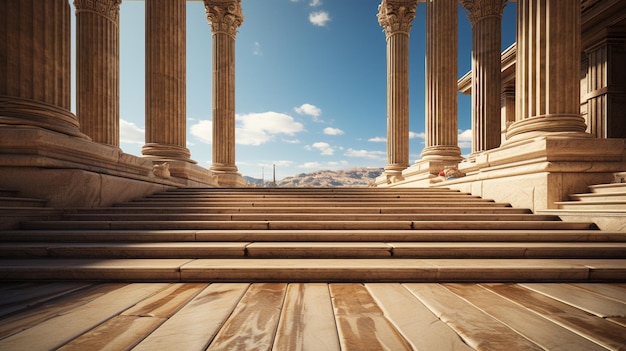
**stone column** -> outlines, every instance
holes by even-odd
[[[20,0],[0,1],[0,22],[3,29],[0,34],[0,124],[11,125],[27,125],[46,129],[72,136],[87,138],[79,129],[78,120],[71,111],[70,16],[70,6],[67,0],[48,0],[44,1]]]
[[[186,0],[150,0],[145,2],[146,25],[146,143],[141,150],[143,155],[156,161],[184,161],[194,163],[190,158],[190,153],[186,146]]]
[[[472,125],[472,148],[470,158],[478,153],[498,147],[501,142],[500,106],[501,102],[501,30],[502,14],[507,0],[462,0],[463,7],[469,11],[468,17],[472,25]]]
[[[219,184],[230,185],[240,176],[235,162],[235,46],[237,30],[242,23],[244,18],[241,7],[240,0],[204,0],[207,17],[212,29],[213,45],[213,97],[212,104],[213,108],[212,163],[210,169],[218,178]]]
[[[122,0],[102,0],[96,1],[74,0],[74,5],[76,9],[77,74],[76,78],[77,114],[82,131],[96,142],[119,147],[119,6]]]
[[[387,163],[385,173],[389,182],[402,180],[402,171],[409,166],[409,36],[417,5],[416,0],[383,0],[379,8],[378,19],[386,34],[387,49]]]
[[[511,141],[545,135],[569,133],[585,133],[586,123],[580,113],[580,66],[581,54],[580,35],[581,7],[579,0],[517,0],[517,52],[516,75],[516,122],[509,127],[506,140]]]
[[[462,160],[461,151],[458,145],[458,96],[457,81],[458,39],[457,0],[426,0],[426,141],[426,146],[422,152],[422,161],[427,161],[431,164],[430,169],[430,174],[438,174],[447,165],[455,165]]]

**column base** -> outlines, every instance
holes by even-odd
[[[506,134],[506,139],[505,143],[507,143],[534,138],[539,136],[554,135],[568,135],[576,137],[592,137],[586,131],[587,127],[584,118],[578,114],[551,114],[536,116],[512,123],[507,129]]]
[[[70,111],[60,107],[42,102],[34,100],[10,96],[0,96],[0,124],[14,125],[19,126],[30,126],[44,129],[83,139],[90,140],[90,138],[79,130],[79,124],[75,115]]]
[[[190,159],[190,152],[187,148],[176,145],[171,144],[153,143],[148,143],[143,146],[141,151],[145,158],[147,158],[155,162],[160,162],[181,161],[196,164],[197,162]]]
[[[219,187],[247,187],[248,183],[247,182],[238,171],[238,167],[234,165],[222,164],[213,164],[209,169],[217,183]]]

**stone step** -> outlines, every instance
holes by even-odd
[[[147,281],[190,282],[194,281],[229,282],[268,282],[272,281],[291,282],[447,282],[547,281],[558,282],[598,282],[623,281],[626,271],[626,260],[621,259],[413,259],[263,259],[242,258],[237,259],[0,259],[0,280],[34,280]]]
[[[141,213],[164,214],[196,214],[200,213],[205,214],[226,214],[249,213],[256,213],[309,214],[315,213],[320,214],[332,214],[336,213],[355,214],[441,214],[446,213],[469,214],[529,214],[533,213],[529,209],[506,207],[499,207],[488,205],[480,205],[478,206],[455,207],[435,206],[413,207],[409,208],[401,207],[325,207],[321,206],[309,207],[248,207],[187,207],[185,206],[164,208],[159,206],[158,207],[128,206],[120,207],[85,209],[74,209],[66,211],[67,214],[120,214]]]
[[[122,243],[145,242],[262,242],[311,242],[315,241],[330,242],[456,242],[462,243],[467,242],[626,242],[626,231],[615,232],[591,230],[548,230],[544,229],[526,230],[480,230],[476,231],[460,230],[386,230],[199,230],[35,230],[22,230],[0,231],[0,242],[118,242]]]
[[[254,194],[256,193],[267,194],[341,194],[345,193],[352,194],[395,194],[399,193],[404,194],[413,193],[417,194],[428,193],[460,193],[460,191],[447,188],[378,188],[356,187],[338,187],[332,188],[310,187],[306,187],[254,188],[201,188],[187,187],[168,190],[160,193],[191,193],[220,194]]]
[[[596,193],[574,194],[569,196],[572,201],[593,202],[621,202],[626,204],[626,191],[621,192],[616,192]]]
[[[593,185],[589,186],[589,189],[594,193],[626,193],[626,183],[611,183],[607,184],[603,184]]]
[[[320,242],[162,242],[140,243],[40,243],[0,243],[0,257],[43,258],[47,257],[60,258],[101,258],[105,259],[118,258],[193,258],[197,259],[212,258],[246,257],[253,258],[280,258],[284,259],[297,258],[381,258],[385,257],[406,258],[464,258],[468,259],[487,258],[548,258],[552,259],[573,258],[614,258],[618,259],[626,257],[626,242],[616,243],[546,243],[530,242],[526,243],[512,242],[505,243],[497,242]]]
[[[14,196],[0,196],[0,207],[14,208],[17,207],[45,207],[47,201],[46,200],[30,198],[26,198]]]
[[[305,229],[314,230],[404,230],[414,229],[423,230],[481,230],[500,229],[519,230],[542,229],[550,230],[559,229],[563,230],[568,229],[572,230],[595,229],[595,224],[583,222],[580,223],[553,221],[502,221],[498,220],[490,221],[475,219],[470,221],[464,220],[388,221],[381,220],[377,221],[352,221],[348,220],[322,221],[313,220],[309,221],[252,221],[164,221],[160,220],[142,221],[31,221],[20,224],[23,229],[68,230],[101,230],[105,229],[128,230],[214,230],[218,229],[229,230],[262,230],[266,229],[287,230],[301,230]]]
[[[259,202],[245,201],[235,202],[225,201],[197,200],[199,201],[189,200],[170,201],[168,200],[158,200],[150,201],[140,200],[124,203],[115,204],[114,207],[150,207],[154,208],[195,207],[294,207],[302,208],[321,207],[333,208],[338,207],[393,207],[408,208],[429,206],[430,207],[476,207],[478,206],[509,207],[511,204],[501,203],[494,203],[488,200],[458,201],[441,201],[435,200],[423,201],[391,202],[369,201],[351,201],[343,202],[339,201],[317,202],[283,201],[257,201]]]
[[[413,199],[440,199],[458,199],[471,198],[475,199],[480,197],[464,193],[436,193],[414,194],[399,193],[395,194],[296,194],[298,193],[290,194],[198,194],[192,193],[188,194],[182,193],[160,193],[151,195],[145,197],[145,199],[162,199],[166,198],[171,199],[198,199],[202,198],[211,199],[256,199],[279,200],[287,199],[292,200],[321,200],[325,201],[335,199],[348,199],[357,200],[361,199],[382,200]]]
[[[553,215],[518,214],[502,213],[493,214],[481,213],[459,214],[455,213],[397,214],[372,214],[350,213],[241,213],[228,214],[178,213],[172,214],[160,213],[79,213],[65,215],[64,219],[70,221],[123,221],[127,222],[134,221],[178,221],[193,222],[204,221],[208,222],[215,221],[225,221],[252,222],[265,221],[269,222],[282,221],[325,221],[329,222],[344,221],[357,221],[362,222],[371,221],[411,221],[415,222],[428,221],[504,221],[508,222],[517,221],[558,221],[558,217]]]
[[[626,201],[565,201],[563,202],[556,202],[555,204],[562,210],[587,211],[622,211],[622,212],[626,211]]]

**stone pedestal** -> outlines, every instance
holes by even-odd
[[[97,2],[82,0],[74,0],[76,11],[77,74],[76,85],[77,100],[76,105],[78,118],[80,122],[81,130],[95,142],[112,145],[119,146],[119,6],[122,0],[102,0]]]
[[[50,0],[37,2],[25,0],[0,1],[0,20],[3,29],[0,33],[0,76],[4,83],[0,85],[0,124],[9,125],[27,125],[33,127],[46,129],[74,137],[87,138],[79,129],[79,124],[76,117],[71,111],[70,14],[70,7],[67,0]]]
[[[196,163],[190,159],[190,153],[186,146],[186,0],[151,0],[146,2],[146,143],[142,149],[142,154],[156,162],[182,161]]]
[[[238,172],[238,168],[235,164],[235,46],[237,30],[243,21],[243,17],[240,0],[204,0],[208,20],[211,26],[213,37],[213,121],[212,150],[212,164],[210,169],[217,178],[220,186],[240,186],[246,183]]]
[[[379,8],[378,19],[386,34],[387,48],[387,160],[384,173],[388,183],[391,183],[402,180],[402,171],[409,166],[409,36],[417,5],[416,1],[396,0],[383,0]]]
[[[517,52],[516,75],[516,122],[509,126],[507,133],[507,143],[540,135],[576,134],[581,137],[585,135],[586,125],[580,113],[580,74],[581,54],[580,35],[581,5],[579,0],[518,0],[517,5]]]
[[[501,43],[501,19],[506,0],[462,0],[463,7],[468,10],[468,17],[472,25],[472,71],[471,75],[472,95],[472,147],[470,159],[474,158],[477,153],[498,147],[501,141],[500,109],[501,105],[501,57],[500,53]]]

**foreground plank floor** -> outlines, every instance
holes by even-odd
[[[481,284],[397,283],[252,283],[108,283],[57,282],[53,283],[0,283],[0,350],[315,350],[581,350],[626,350],[626,284],[485,283]]]

